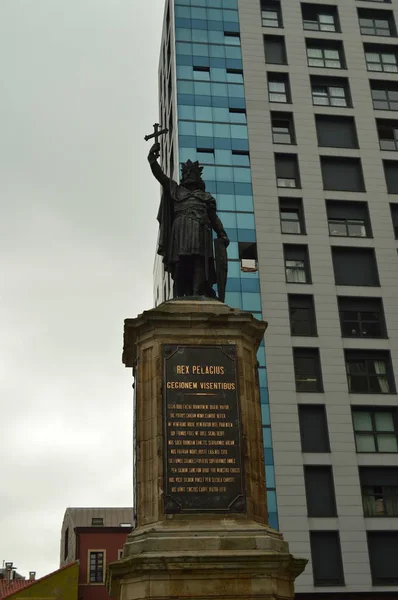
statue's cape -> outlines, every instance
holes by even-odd
[[[159,224],[158,248],[157,253],[163,257],[163,263],[166,272],[170,272],[172,275],[172,266],[170,262],[170,248],[172,225],[174,217],[173,204],[169,186],[161,188],[163,191],[157,217]]]

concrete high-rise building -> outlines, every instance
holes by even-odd
[[[226,302],[270,321],[265,344],[258,352],[268,501],[270,524],[284,533],[293,554],[310,558],[309,565],[297,581],[297,598],[398,598],[398,464],[396,379],[398,374],[398,0],[166,0],[159,73],[161,124],[170,130],[161,142],[164,172],[178,180],[181,161],[198,160],[203,164],[207,190],[217,198],[218,211],[231,241]],[[155,262],[155,304],[170,297],[171,287],[158,258]]]

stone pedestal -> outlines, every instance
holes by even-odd
[[[265,475],[256,352],[266,329],[266,323],[258,321],[250,314],[209,299],[201,300],[172,300],[125,323],[123,363],[133,369],[136,383],[137,479],[137,528],[127,537],[122,560],[108,566],[107,583],[111,595],[122,600],[183,598],[237,600],[259,599],[264,600],[286,600],[294,597],[294,580],[304,569],[307,560],[293,558],[282,534],[267,526]],[[230,351],[235,360],[241,449],[240,453],[243,493],[241,499],[220,510],[209,510],[203,493],[203,510],[191,510],[189,503],[179,511],[170,509],[170,501],[166,499],[166,491],[182,489],[170,487],[167,457],[167,440],[165,395],[170,383],[165,381],[165,359],[167,348],[201,347],[202,368],[209,348],[216,347]],[[209,488],[190,487],[190,491]],[[213,435],[229,435],[218,431]],[[205,477],[206,481],[222,481]]]

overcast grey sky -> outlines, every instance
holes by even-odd
[[[0,392],[1,410],[0,447],[0,560],[12,561],[24,575],[35,569],[40,577],[58,567],[60,530],[65,509],[69,506],[129,506],[132,501],[132,375],[121,363],[123,320],[152,307],[152,279],[159,187],[151,176],[145,159],[148,147],[143,138],[157,118],[157,68],[164,0],[0,0]]]

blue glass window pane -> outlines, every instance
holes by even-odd
[[[196,81],[210,81],[210,73],[209,71],[205,71],[201,69],[202,70],[193,70],[193,79]]]
[[[267,404],[262,404],[261,407],[261,412],[262,424],[265,425],[270,425],[270,412],[269,405]],[[274,486],[269,486],[272,487]]]
[[[177,42],[176,45],[176,54],[179,55],[192,55],[192,45],[191,43]]]
[[[232,157],[232,161],[233,165],[240,166],[245,166],[249,167],[250,165],[250,160],[249,155],[243,154],[233,154]]]
[[[208,23],[206,20],[202,19],[192,19],[191,22],[191,27],[194,29],[208,29]]]
[[[228,292],[240,292],[241,290],[241,282],[240,278],[236,278],[228,277],[226,288],[227,293]]]
[[[264,450],[264,460],[266,465],[274,465],[273,452],[271,448],[267,448],[265,449]]]
[[[214,82],[226,82],[227,80],[227,73],[225,69],[217,68],[212,68],[211,71],[211,80]]]
[[[197,145],[195,136],[179,136],[179,146],[183,148],[183,147],[187,147],[196,148]]]
[[[187,162],[185,161],[190,160],[194,161],[197,160],[197,156],[196,149],[194,148],[186,147],[180,147],[179,154],[179,158],[180,162]]]
[[[268,388],[260,388],[260,400],[261,404],[268,404],[269,402]]]
[[[243,84],[243,73],[227,72],[226,73],[227,82],[231,84]]]
[[[204,180],[214,181],[215,179],[215,167],[211,166],[205,166],[204,169],[203,174]]]
[[[255,230],[247,229],[239,229],[238,232],[238,238],[240,242],[255,242],[256,240]]]
[[[237,216],[237,224],[238,228],[242,228],[253,229],[255,228],[255,223],[254,214],[250,213],[238,213]]]
[[[215,153],[216,164],[225,165],[232,165],[232,151],[230,150],[221,150],[217,149]]]
[[[263,447],[266,448],[272,448],[272,442],[271,431],[270,427],[264,427],[262,428],[263,442]]]
[[[245,96],[244,87],[243,85],[235,84],[227,84],[228,86],[228,94],[230,98],[244,98]]]
[[[267,488],[275,488],[275,481],[274,466],[270,465],[265,467],[265,471],[266,483]]]
[[[225,46],[225,55],[227,59],[241,59],[242,55],[240,46]]]
[[[214,153],[210,152],[201,152],[197,152],[198,159],[201,164],[214,164],[215,156],[214,158]]]
[[[192,94],[194,93],[194,89],[193,82],[191,81],[178,81],[177,83],[177,87],[178,93],[185,94]]]
[[[196,136],[212,137],[213,135],[213,123],[197,122],[196,125]]]
[[[231,127],[231,134],[233,138],[240,139],[247,139],[248,137],[248,130],[247,126],[243,125],[238,125],[232,124]]]
[[[224,57],[210,57],[210,63],[209,61],[210,67],[221,68],[226,68],[226,61]]]
[[[208,31],[204,29],[193,29],[192,32],[192,40],[193,42],[197,42],[208,43],[209,39],[208,38]]]
[[[211,30],[224,31],[224,26],[222,21],[210,20],[207,21],[208,29]]]
[[[235,193],[234,189],[234,185],[233,182],[217,182],[217,194],[221,193],[222,194],[233,194]]]
[[[225,46],[211,45],[209,46],[210,52],[210,57],[219,58],[225,58]]]
[[[229,119],[231,123],[247,123],[247,118],[246,113],[236,112],[229,112]]]
[[[189,29],[191,29],[192,24],[191,19],[187,18],[176,18],[175,20],[175,24],[176,28]]]
[[[191,18],[191,9],[187,6],[176,6],[175,9],[175,17],[178,18]]]
[[[251,181],[251,173],[250,169],[244,168],[234,168],[233,171],[233,178],[235,182],[246,183],[250,183]]]
[[[225,138],[215,137],[214,140],[214,148],[217,149],[231,149],[231,138]]]
[[[212,106],[215,107],[227,108],[229,103],[229,99],[226,97],[221,97],[213,96],[212,99]]]
[[[276,492],[274,491],[267,491],[267,504],[269,512],[275,513],[277,511],[276,496]]]
[[[209,52],[208,50],[209,46],[206,44],[193,43],[192,46],[192,54],[196,56],[205,56],[205,57],[209,56]]]
[[[223,21],[223,12],[222,10],[212,9],[210,8],[208,11],[208,19],[210,20],[219,21]]]
[[[197,106],[195,109],[195,119],[199,121],[212,121],[212,108],[210,107]]]
[[[237,183],[235,184],[236,194],[239,195],[247,195],[252,196],[252,186],[251,184],[243,183]]]
[[[178,118],[181,119],[186,119],[190,120],[191,119],[193,120],[195,117],[195,110],[193,106],[182,105],[178,105]]]
[[[193,85],[194,89],[194,93],[197,95],[211,95],[211,84],[207,82],[199,82],[195,81]]]
[[[222,6],[222,0],[208,0],[208,6],[211,6],[215,8],[221,8]]]
[[[215,123],[214,126],[214,135],[215,137],[224,138],[229,138],[231,134],[231,126],[228,124],[223,124]]]
[[[233,22],[238,23],[239,21],[239,16],[238,11],[234,10],[223,10],[223,20],[228,23],[229,22]]]
[[[232,167],[217,167],[216,170],[216,181],[228,181],[233,179],[233,172]],[[236,227],[236,220],[235,223],[234,227]]]
[[[193,59],[192,55],[177,55],[176,58],[176,64],[179,65],[192,65],[193,63]]]
[[[206,183],[206,191],[214,195],[215,193],[216,195],[216,182],[207,180],[205,183]]]
[[[228,211],[234,211],[235,209],[235,199],[233,195],[222,194],[218,194],[217,197],[217,206],[218,210],[223,211],[227,210]]]
[[[251,273],[249,274],[253,276],[250,278],[242,278],[242,290],[243,292],[254,293],[259,293],[260,291],[260,286],[258,277],[258,273]],[[262,365],[260,366],[265,366],[265,363]]]
[[[258,372],[259,376],[259,384],[260,388],[267,388],[267,374],[266,370],[267,369],[259,368]]]
[[[230,277],[235,278],[240,276],[240,262],[238,261],[228,261],[228,277]],[[229,247],[228,249],[228,255],[229,253]]]
[[[253,211],[253,199],[251,196],[247,195],[248,196],[237,195],[236,198],[236,210],[239,211]]]
[[[197,136],[197,148],[207,149],[208,148],[213,148],[214,146],[214,138],[209,136]]]
[[[232,139],[232,146],[233,150],[238,151],[248,151],[249,149],[249,145],[248,140],[242,139]]]
[[[186,105],[194,105],[195,103],[195,97],[192,93],[192,95],[188,94],[178,94],[178,103],[180,103]]]
[[[239,33],[240,29],[239,23],[238,23],[231,21],[225,21],[224,19],[224,31],[226,31],[235,33]]]
[[[202,20],[202,19],[206,20],[207,18],[206,9],[202,8],[194,7],[192,7],[191,12],[191,18],[194,19],[198,19]]]
[[[249,311],[261,311],[261,301],[260,294],[258,293],[251,293],[245,292],[242,294],[243,304],[243,309]]]
[[[279,530],[278,516],[276,512],[274,513],[268,512],[268,522],[270,527],[276,530]]]
[[[237,229],[235,228],[225,228],[226,233],[230,241],[237,242],[238,237],[237,234]]]
[[[226,58],[226,67],[229,69],[243,70],[243,64],[242,60]]]
[[[229,109],[227,108],[213,108],[213,119],[216,121],[229,123]]]
[[[186,79],[190,80],[193,79],[193,68],[190,66],[183,66],[179,65],[181,66],[177,66],[177,78],[180,79]]]
[[[197,6],[201,6],[205,7],[207,6],[207,2],[208,0],[191,0],[190,4],[193,4]],[[213,0],[210,0],[211,1]]]
[[[238,9],[238,0],[221,0],[222,6],[224,8]]]
[[[208,106],[210,107],[212,103],[212,99],[211,96],[197,95],[195,97],[195,104],[198,106]]]
[[[195,130],[195,123],[191,121],[179,121],[178,127],[180,136],[181,135],[195,135],[196,131]]]
[[[226,296],[225,300],[226,304],[234,308],[241,308],[241,294],[238,292],[226,292]]]
[[[192,58],[192,63],[194,66],[201,67],[209,67],[210,65],[210,59],[206,56],[195,56],[193,57]]]
[[[217,44],[220,43],[222,44],[224,41],[224,35],[223,31],[217,30],[209,30],[208,35],[209,33],[209,42]]]
[[[180,28],[176,28],[176,42],[181,41],[190,42],[192,38],[192,36],[191,29]]]
[[[236,214],[232,212],[219,212],[219,216],[224,226],[224,228],[236,228]]]
[[[214,96],[222,96],[227,97],[228,95],[228,88],[227,84],[219,83],[211,83],[211,94]]]

